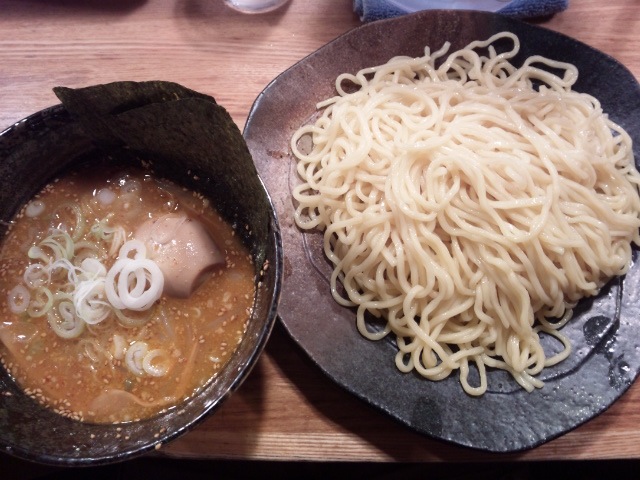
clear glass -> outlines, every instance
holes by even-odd
[[[290,0],[225,0],[225,3],[230,7],[238,11],[245,13],[265,13],[277,9],[285,4]]]

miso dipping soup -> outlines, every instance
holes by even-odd
[[[254,300],[255,270],[250,254],[232,228],[202,196],[140,170],[91,168],[83,167],[51,183],[22,208],[9,227],[0,251],[0,354],[3,366],[27,394],[60,414],[85,422],[116,423],[144,419],[176,406],[199,391],[225,366],[245,333]]]

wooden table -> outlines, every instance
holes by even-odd
[[[58,103],[50,88],[57,85],[77,87],[119,80],[168,79],[216,97],[242,129],[253,100],[271,79],[303,57],[340,34],[360,24],[348,0],[294,0],[276,12],[251,17],[227,9],[220,0],[3,0],[0,4],[0,129],[42,108]],[[419,436],[351,396],[326,378],[278,326],[262,358],[240,390],[211,418],[189,433],[162,448],[158,454],[183,458],[376,461],[449,461],[640,458],[640,383],[636,383],[608,412],[560,438],[521,454],[491,455],[451,446]],[[615,57],[640,78],[640,4],[635,0],[571,0],[569,10],[539,23],[572,36]]]

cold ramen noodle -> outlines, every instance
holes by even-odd
[[[43,189],[15,218],[2,245],[0,285],[2,316],[0,327],[3,365],[28,394],[64,415],[89,422],[124,422],[149,417],[190,397],[211,380],[226,363],[242,339],[254,299],[254,270],[251,258],[232,229],[201,196],[133,169],[96,174],[87,169],[60,178]]]
[[[521,67],[511,63],[520,46],[517,36],[504,32],[449,54],[449,44],[418,58],[396,57],[379,66],[341,75],[336,80],[337,95],[320,103],[321,116],[295,133],[291,143],[301,181],[294,189],[298,227],[324,230],[324,252],[332,264],[331,291],[337,303],[356,309],[357,328],[369,340],[394,334],[398,349],[394,362],[402,372],[416,371],[430,380],[441,380],[456,372],[466,393],[479,396],[487,390],[487,368],[504,369],[528,392],[543,385],[537,374],[570,355],[571,343],[561,330],[579,299],[597,294],[606,281],[627,271],[631,261],[631,244],[639,244],[640,176],[635,168],[630,136],[606,116],[597,99],[572,89],[579,73],[574,66],[538,56],[529,57]],[[382,318],[384,328],[372,329],[371,317]],[[548,354],[541,344],[554,345]],[[308,150],[302,146],[309,136],[311,140]],[[513,45],[500,51],[496,45]],[[540,342],[545,335],[554,342]]]

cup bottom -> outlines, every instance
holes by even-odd
[[[225,4],[231,8],[239,12],[253,14],[270,12],[286,4],[290,0],[225,0]]]

